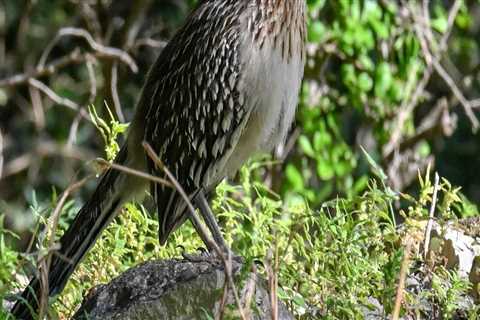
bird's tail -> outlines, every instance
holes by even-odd
[[[92,246],[102,231],[112,220],[123,203],[130,199],[131,190],[125,190],[133,187],[130,183],[131,177],[117,170],[109,169],[103,175],[93,195],[81,209],[68,229],[60,240],[60,249],[53,254],[48,273],[48,287],[41,288],[40,280],[36,275],[32,280],[14,306],[11,312],[16,319],[33,319],[38,310],[41,290],[47,291],[49,297],[60,293],[66,284],[68,279],[87,252]],[[125,163],[126,157],[126,148],[122,148],[116,160],[117,163]]]

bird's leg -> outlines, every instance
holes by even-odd
[[[192,218],[190,219],[191,221],[193,226],[197,233],[200,237],[203,243],[206,245],[209,252],[214,252],[214,248],[210,246],[211,241],[208,234],[204,234],[203,229],[197,224],[197,220]],[[196,213],[194,212],[190,213],[196,215]]]
[[[198,214],[194,211],[190,213],[191,215],[190,220],[196,232],[200,237],[202,241],[206,246],[209,253],[215,252],[215,248],[211,245],[215,242],[210,237],[210,236],[203,226],[199,225],[202,223],[198,219],[192,216]],[[181,254],[185,260],[192,262],[212,262],[212,256],[203,254],[204,252],[199,256],[186,253],[184,247]],[[204,249],[204,247],[202,251],[206,249]]]
[[[194,200],[208,228],[212,234],[214,240],[224,253],[228,253],[231,251],[223,237],[220,229],[215,218],[206,198],[203,190],[200,190],[196,196]],[[212,250],[209,251],[212,252]]]

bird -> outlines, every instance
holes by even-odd
[[[143,144],[147,143],[178,182],[202,215],[216,243],[225,248],[225,243],[208,204],[209,195],[224,178],[233,176],[253,154],[270,151],[285,140],[293,122],[301,88],[306,58],[306,0],[200,0],[180,28],[161,52],[147,74],[125,141],[114,161],[115,163],[159,177],[165,177],[165,171],[146,154]],[[59,241],[60,247],[48,267],[48,280],[43,284],[35,275],[10,312],[18,319],[32,319],[39,306],[37,297],[43,289],[50,296],[60,294],[72,273],[103,230],[118,213],[125,202],[141,199],[148,189],[156,204],[159,228],[158,232],[160,244],[165,244],[170,234],[189,218],[187,206],[179,191],[166,185],[145,180],[110,167],[104,172],[93,194],[79,211],[73,221]]]

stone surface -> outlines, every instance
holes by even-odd
[[[157,319],[211,319],[218,313],[225,279],[225,275],[221,264],[210,262],[193,262],[182,260],[167,260],[165,261],[153,261],[142,264],[127,271],[108,284],[95,287],[85,298],[74,319],[136,319],[140,320]],[[257,280],[255,292],[255,306],[253,310],[252,319],[270,319],[271,311],[268,290],[266,290],[265,281]],[[294,319],[282,303],[279,303],[279,319]],[[235,263],[234,270],[237,279],[239,278],[241,266]],[[238,287],[242,287],[240,281],[236,280]],[[233,298],[229,297],[229,302],[233,302]]]
[[[475,271],[474,264],[475,259],[480,256],[480,243],[478,239],[466,233],[463,229],[452,224],[448,224],[442,227],[438,223],[434,222],[433,226],[432,237],[440,240],[441,246],[441,255],[445,257],[447,262],[446,267],[450,269],[456,268],[458,271],[460,276],[467,278],[471,277],[471,273]]]
[[[469,218],[464,221],[460,221],[456,223],[450,223],[442,227],[434,221],[432,235],[432,239],[438,240],[440,244],[440,254],[445,258],[446,268],[458,270],[458,274],[462,277],[467,279],[471,282],[472,286],[471,294],[478,302],[480,298],[480,250],[479,225],[480,219],[474,218]]]

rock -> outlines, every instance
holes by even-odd
[[[378,302],[378,299],[371,297],[370,296],[367,300],[367,304],[361,307],[363,315],[363,319],[368,320],[374,320],[383,319],[385,313],[383,305],[382,306],[379,300]]]
[[[479,227],[477,223],[479,219],[468,219],[469,224],[465,226],[459,223],[457,224],[450,223],[442,227],[438,223],[434,222],[432,230],[432,243],[434,239],[440,242],[440,253],[445,259],[447,268],[458,270],[458,275],[471,281],[472,287],[472,296],[478,301],[480,297],[479,291],[480,287],[480,241],[477,236]]]
[[[450,269],[456,268],[461,277],[468,278],[472,270],[475,258],[480,256],[480,242],[475,238],[469,235],[465,234],[464,230],[452,224],[441,226],[434,221],[432,231],[432,241],[439,241],[440,245],[439,248],[441,249],[439,253],[446,259],[446,267]],[[436,247],[434,251],[438,250]]]
[[[86,297],[73,319],[117,319],[136,319],[140,320],[157,319],[213,319],[219,311],[225,278],[222,264],[210,262],[193,262],[182,260],[166,260],[148,262],[128,270],[108,284],[95,287]],[[254,299],[255,305],[252,309],[252,319],[271,319],[271,311],[269,295],[265,281],[257,280]],[[284,304],[279,302],[279,319],[294,319]],[[236,262],[233,267],[238,291],[244,287],[238,279],[240,275],[241,265]],[[231,293],[227,303],[234,303]]]
[[[475,301],[480,301],[480,254],[476,257],[475,257],[469,277],[469,279],[472,284],[472,296],[477,300]]]
[[[460,277],[467,278],[471,270],[475,256],[480,253],[479,251],[477,254],[478,249],[478,245],[475,244],[475,240],[459,231],[452,228],[446,228],[442,236],[443,240],[443,248],[442,255],[447,258],[447,268],[451,269],[457,266]]]

